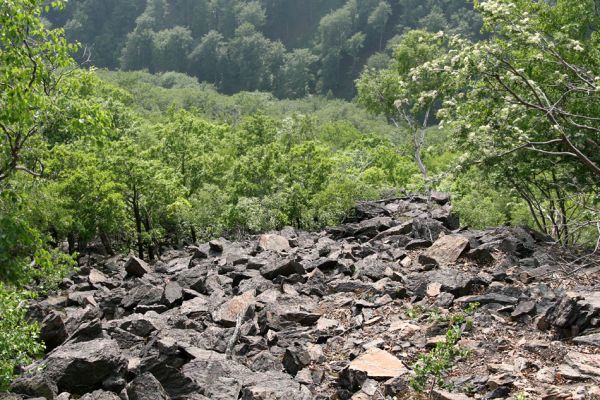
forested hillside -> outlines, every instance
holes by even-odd
[[[471,329],[459,304],[487,302],[478,320],[481,328],[511,315],[510,327],[531,328],[532,316],[539,315],[537,328],[552,328],[560,338],[578,335],[581,329],[600,328],[597,278],[600,243],[600,19],[598,1],[465,0],[69,0],[1,0],[0,5],[0,392],[11,387],[17,398],[114,399],[147,385],[162,400],[185,398],[170,378],[193,359],[246,360],[252,367],[231,398],[237,400],[244,384],[245,399],[284,398],[291,381],[305,399],[326,393],[342,398],[384,390],[418,399],[453,375],[454,362],[468,355],[457,341]],[[411,360],[410,378],[383,382],[359,374],[349,378],[335,353],[322,356],[286,348],[297,336],[307,345],[307,334],[352,358],[369,348],[384,348]],[[377,340],[365,344],[363,333],[386,333],[379,311],[391,308],[403,323],[434,304],[443,306],[445,333],[439,331],[440,316],[427,310],[432,326],[412,328],[423,332],[418,343]],[[60,380],[87,375],[72,372],[70,361],[98,356],[107,340],[118,362],[83,386]],[[317,326],[317,301],[348,313],[342,331],[325,320],[324,335]],[[169,329],[208,335],[191,348],[154,335],[162,323]],[[484,394],[488,380],[476,386],[481,398],[500,398],[497,389],[516,396],[517,380],[498,386],[491,377],[491,395]],[[299,374],[310,356],[327,365],[329,376]],[[277,369],[276,389],[257,387],[267,369]],[[583,305],[578,294],[561,304],[566,288],[597,295]],[[125,374],[117,347],[130,348],[136,349]],[[264,309],[284,297],[295,311]],[[43,355],[59,364],[24,368]],[[232,315],[223,319],[219,309],[232,303]],[[588,372],[570,376],[577,382],[591,379]],[[357,346],[336,348],[342,336]],[[84,347],[87,341],[99,341],[89,355]],[[120,343],[101,338],[108,330]],[[255,235],[276,230],[258,243]],[[522,362],[517,374],[534,369]],[[487,357],[505,356],[494,347]],[[242,379],[231,369],[225,379]],[[324,383],[320,389],[310,383],[315,378]]]
[[[176,71],[186,73],[213,84],[223,93],[233,93],[243,90],[269,91],[281,98],[297,98],[311,93],[351,98],[355,95],[353,83],[365,64],[376,68],[385,65],[391,57],[394,43],[404,31],[419,27],[435,32],[442,30],[461,33],[471,37],[478,36],[481,25],[480,17],[465,0],[282,0],[105,0],[70,0],[63,11],[50,13],[47,17],[55,27],[64,27],[66,36],[71,41],[80,41],[83,46],[78,59],[100,67],[157,72]]]

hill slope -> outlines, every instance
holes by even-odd
[[[152,72],[176,71],[188,73],[213,84],[226,93],[248,90],[270,91],[280,97],[297,98],[311,93],[328,94],[349,98],[354,96],[353,81],[371,57],[370,65],[382,65],[390,56],[396,37],[408,29],[423,28],[433,31],[450,30],[477,37],[481,26],[480,16],[473,11],[472,5],[462,0],[430,0],[426,1],[404,0],[387,1],[373,0],[287,0],[283,1],[261,0],[100,0],[74,0],[68,2],[64,11],[54,11],[47,16],[55,26],[64,27],[68,40],[81,42],[88,50],[82,58],[99,67],[130,70],[146,69]]]
[[[172,250],[150,266],[137,258],[84,256],[80,273],[68,281],[64,291],[34,304],[32,313],[43,322],[42,336],[51,350],[41,362],[28,368],[29,374],[14,381],[13,392],[52,398],[61,392],[60,400],[83,394],[82,399],[118,399],[117,393],[132,399],[352,399],[415,398],[409,383],[416,387],[432,378],[414,363],[420,353],[431,355],[421,361],[425,367],[441,361],[429,350],[438,343],[439,354],[448,355],[450,369],[442,377],[464,396],[435,389],[436,399],[509,398],[525,393],[533,398],[598,399],[599,369],[598,334],[585,335],[600,327],[599,316],[598,277],[590,270],[566,271],[548,238],[523,228],[499,228],[482,231],[455,230],[459,226],[445,195],[435,194],[432,209],[421,196],[358,204],[354,221],[316,234],[289,229],[236,242],[222,239],[184,250]],[[465,305],[479,303],[478,309]]]

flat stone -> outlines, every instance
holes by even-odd
[[[396,357],[386,351],[375,348],[371,348],[362,355],[351,362],[349,368],[352,370],[364,372],[368,377],[384,379],[392,378],[407,373],[408,371],[402,362]]]
[[[298,262],[293,259],[288,259],[273,263],[267,264],[260,269],[260,273],[267,279],[272,279],[278,276],[288,276],[296,273],[300,274],[304,274],[305,270],[303,266]]]
[[[577,344],[591,345],[593,346],[600,347],[600,333],[596,333],[592,334],[580,336],[573,338],[573,342]]]
[[[147,372],[142,375],[135,378],[127,387],[128,400],[170,400],[170,398],[158,380],[151,373]]]
[[[495,293],[488,293],[490,294],[480,295],[465,296],[454,300],[459,303],[478,303],[482,305],[494,303],[498,304],[511,305],[518,303],[518,299],[513,297]]]
[[[19,395],[10,393],[0,393],[0,400],[23,400],[23,397]]]
[[[414,239],[409,242],[409,243],[405,245],[405,249],[408,250],[414,250],[424,248],[426,248],[432,245],[432,241],[425,239]]]
[[[165,328],[165,322],[160,317],[160,315],[153,312],[149,312],[145,314],[132,314],[121,320],[115,320],[111,322],[117,324],[119,328],[140,337],[146,337],[151,333]]]
[[[220,306],[213,314],[213,321],[225,326],[230,327],[235,326],[238,315],[244,316],[247,312],[250,306],[256,303],[255,291],[253,290],[244,293],[241,295],[234,297]]]
[[[88,280],[91,285],[94,285],[105,284],[110,281],[109,280],[104,274],[96,269],[92,269],[89,274],[88,276]]]
[[[357,261],[354,266],[355,272],[354,277],[359,278],[365,276],[370,278],[375,281],[384,278],[385,276],[386,265],[382,261],[378,259],[377,255],[373,255]]]
[[[440,389],[434,389],[432,393],[431,394],[431,398],[434,400],[471,400],[472,398],[464,394],[458,393],[453,393]]]
[[[322,317],[317,321],[316,329],[321,332],[325,332],[331,329],[335,329],[336,328],[340,325],[339,321]]]
[[[40,337],[44,342],[46,346],[46,350],[50,351],[57,347],[61,344],[68,338],[69,334],[65,326],[65,321],[63,315],[54,311],[52,311],[46,316],[42,322],[40,333]]]
[[[302,369],[308,365],[311,361],[311,356],[307,349],[301,346],[294,346],[286,348],[282,362],[284,368],[290,375],[294,376]]]
[[[97,390],[95,391],[87,394],[81,397],[80,400],[120,400],[119,396],[114,393],[102,390]]]
[[[36,375],[26,375],[19,377],[12,382],[11,387],[11,391],[17,393],[22,394],[27,396],[27,398],[39,396],[45,399],[54,399],[59,392],[57,385],[55,380],[45,375],[38,374]],[[18,398],[23,399],[20,395]]]
[[[179,310],[180,314],[188,316],[190,318],[195,318],[199,316],[207,314],[209,310],[209,306],[208,302],[205,298],[201,297],[197,297],[187,301],[184,301]]]
[[[596,377],[600,377],[600,354],[586,354],[574,351],[571,351],[566,355],[564,359],[566,363],[581,373],[588,376]]]
[[[131,256],[125,265],[125,269],[128,274],[137,277],[141,277],[148,273],[152,273],[151,269],[147,263],[139,258],[134,256]]]
[[[458,235],[447,235],[441,237],[433,243],[433,245],[427,249],[424,253],[425,256],[435,259],[440,264],[452,264],[456,262],[460,256],[469,246],[469,241],[466,237]]]
[[[291,247],[288,240],[282,236],[274,234],[264,234],[259,237],[258,244],[259,249],[264,250],[262,251],[268,250],[278,252],[290,251]]]
[[[175,281],[171,281],[166,284],[164,290],[164,300],[170,305],[176,304],[183,299],[183,290],[181,286]]]
[[[163,288],[155,286],[148,284],[140,284],[129,291],[126,296],[122,299],[121,304],[126,309],[132,308],[138,305],[143,305],[147,306],[156,304],[161,302],[163,295]]]
[[[433,283],[437,283],[441,284],[440,291],[443,292],[449,292],[456,296],[463,296],[468,295],[474,291],[477,286],[481,283],[481,279],[470,274],[447,268],[427,272],[424,277],[426,285],[430,285]],[[418,276],[415,282],[420,280]]]
[[[412,220],[399,225],[392,227],[381,232],[374,237],[372,241],[380,240],[390,236],[394,236],[403,235],[409,234],[412,230]]]
[[[434,297],[438,296],[441,292],[442,286],[442,284],[438,282],[431,282],[427,287],[427,288],[426,292],[429,297]]]
[[[521,301],[515,308],[515,309],[511,315],[512,318],[518,318],[522,316],[531,314],[535,311],[536,307],[536,302],[534,301]]]
[[[392,322],[388,330],[390,332],[398,332],[400,338],[408,338],[423,329],[422,327],[411,322],[405,320],[399,319]]]

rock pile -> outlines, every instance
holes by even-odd
[[[472,302],[481,304],[458,345],[469,350],[469,355],[458,362],[448,378],[456,393],[437,389],[431,394],[439,399],[509,399],[521,392],[537,399],[591,399],[600,397],[600,300],[598,278],[583,271],[570,275],[553,261],[550,239],[524,228],[505,227],[483,231],[461,230],[446,195],[435,192],[432,205],[419,196],[358,204],[354,218],[341,226],[317,233],[300,232],[290,228],[236,242],[220,239],[202,245],[163,254],[160,261],[149,264],[137,258],[86,256],[79,273],[65,283],[65,290],[33,304],[31,314],[40,320],[48,354],[12,383],[12,394],[0,395],[0,399],[166,400],[236,399],[255,400],[417,398],[409,387],[414,360],[442,339],[449,325],[446,316]]]

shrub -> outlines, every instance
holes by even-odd
[[[462,312],[449,315],[447,319],[450,325],[450,327],[446,333],[446,340],[442,342],[438,342],[435,348],[428,353],[420,355],[418,359],[412,366],[415,376],[411,379],[410,384],[414,391],[421,393],[428,389],[430,394],[436,385],[443,386],[445,385],[444,377],[449,370],[453,368],[457,360],[468,356],[468,351],[457,345],[462,336],[463,332],[463,325],[471,326],[472,322],[467,316],[473,313],[480,304],[472,303]],[[411,308],[408,313],[411,318],[421,315],[428,310],[421,308]]]
[[[0,324],[0,391],[7,388],[15,372],[16,367],[29,364],[33,358],[42,354],[45,346],[39,341],[39,327],[37,323],[32,323],[28,322],[26,317],[27,307],[27,302],[31,297],[31,293],[25,292],[19,292],[5,286],[4,284],[0,283]]]

